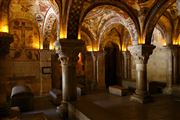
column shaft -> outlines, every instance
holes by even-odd
[[[137,79],[136,84],[136,89],[137,87],[136,91],[138,91],[135,93],[140,94],[145,94],[143,93],[147,91],[147,70],[146,72],[147,68],[146,66],[148,65],[144,64],[136,64],[136,74],[137,72],[136,81]]]
[[[74,66],[70,66],[62,64],[62,101],[72,101],[76,100],[76,86],[77,82],[76,79],[76,75],[75,72],[76,74],[75,64]]]
[[[147,63],[150,55],[152,54],[153,50],[155,47],[151,45],[135,45],[137,46],[132,46],[128,47],[128,48],[135,60],[136,68],[136,89],[135,93],[131,96],[131,100],[132,100],[142,103],[150,102],[152,100],[149,93],[148,94],[147,85]]]

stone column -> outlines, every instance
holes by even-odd
[[[58,41],[56,41],[55,46],[56,52],[59,56],[60,62],[61,60],[62,72],[62,100],[61,104],[59,108],[62,113],[63,116],[67,117],[68,109],[68,102],[75,101],[77,97],[77,92],[76,88],[77,84],[76,77],[76,63],[78,59],[78,55],[81,51],[84,45],[84,42],[80,40],[75,40],[61,39]]]
[[[0,116],[5,116],[3,115],[7,114],[7,110],[6,106],[7,108],[6,104],[7,102],[6,95],[6,91],[4,87],[1,86],[5,86],[4,83],[4,78],[5,80],[3,73],[3,69],[1,68],[4,63],[6,59],[5,58],[8,53],[9,53],[10,45],[13,41],[13,36],[7,33],[4,33],[0,32],[0,77],[1,75],[0,80]]]
[[[127,56],[127,60],[126,58],[127,62],[127,79],[130,80],[131,78],[131,55],[129,51],[126,52]]]
[[[171,84],[177,84],[178,68],[178,52],[179,46],[177,45],[173,45],[172,56],[173,54],[173,83]]]
[[[97,89],[98,88],[99,76],[98,77],[99,71],[99,67],[98,62],[99,64],[99,57],[104,53],[100,51],[92,51],[94,52],[90,52],[92,53],[93,63],[93,78],[92,89]]]
[[[178,63],[177,59],[178,55],[178,46],[174,45],[167,45],[169,46],[165,46],[165,49],[169,50],[168,51],[168,64],[167,69],[168,67],[167,74],[167,83],[166,87],[163,92],[165,93],[163,94],[172,94],[172,88],[173,84],[176,84],[177,80],[177,67]]]
[[[122,52],[123,56],[123,60],[124,62],[123,65],[124,65],[123,67],[124,69],[123,68],[124,74],[124,75],[123,79],[127,80],[129,77],[129,67],[130,69],[129,64],[129,51],[124,51]]]
[[[147,64],[149,57],[152,53],[154,48],[156,47],[152,45],[134,45],[136,46],[132,46],[128,47],[129,50],[131,54],[134,58],[136,66],[136,89],[135,93],[131,96],[131,100],[136,101],[141,103],[145,103],[151,101],[151,98],[147,90]]]

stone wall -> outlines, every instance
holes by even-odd
[[[166,49],[162,47],[156,47],[154,50],[152,55],[150,56],[147,67],[147,74],[148,72],[147,76],[149,81],[154,81],[163,82],[165,83],[167,78],[168,64],[168,58],[169,60],[168,56],[169,52],[168,54],[169,51]]]
[[[12,87],[16,85],[26,85],[30,87],[35,95],[38,95],[47,94],[51,88],[51,54],[55,53],[53,52],[55,51],[43,50],[36,50],[37,55],[38,55],[37,59],[26,59],[24,56],[23,58],[24,54],[23,52],[20,58],[22,59],[16,59],[11,56],[11,55],[14,51],[15,50],[11,50],[9,55],[4,62],[4,64],[0,67],[2,67],[4,76],[5,76],[3,81],[6,86],[7,94],[10,95]],[[31,51],[33,53],[34,50],[28,50]]]
[[[151,55],[150,55],[147,66],[147,77],[148,81],[154,81],[166,83],[167,78],[168,62],[168,50],[162,47],[157,47],[153,50],[153,54]],[[132,57],[132,64],[131,69],[132,75],[132,79],[134,82],[136,78],[135,63]]]

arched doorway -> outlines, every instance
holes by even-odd
[[[104,50],[105,52],[105,84],[107,89],[110,86],[118,84],[119,79],[118,81],[117,71],[119,66],[118,62],[120,61],[117,61],[118,59],[119,50],[118,45],[112,42],[108,42],[105,46]]]

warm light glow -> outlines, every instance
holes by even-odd
[[[139,44],[145,44],[145,40],[143,38],[139,38],[139,42],[138,40]]]
[[[93,51],[99,51],[99,48],[97,47],[92,47],[91,45],[87,45],[89,46],[86,46],[87,51],[90,51],[88,52]]]
[[[176,40],[174,38],[173,42],[173,45],[180,45],[180,34]]]
[[[127,49],[125,45],[123,43],[122,47],[122,51],[125,51],[123,52],[127,51]]]
[[[8,23],[8,19],[5,17],[4,16],[0,23],[0,32],[4,32],[8,33],[9,31]]]
[[[4,32],[8,33],[9,31],[8,26],[6,25],[0,27],[0,32]]]
[[[163,46],[166,46],[167,44],[165,40],[163,42]]]
[[[56,49],[55,48],[53,44],[54,43],[50,43],[49,49],[52,50]]]
[[[67,38],[67,30],[65,29],[65,25],[63,28],[63,24],[60,28],[60,39],[64,39]]]
[[[81,34],[79,30],[78,34],[78,38],[80,41],[81,37]]]
[[[176,43],[172,45],[180,45],[180,43],[179,39],[175,42]]]
[[[38,42],[34,43],[33,44],[33,48],[35,49],[39,49],[40,47]]]

